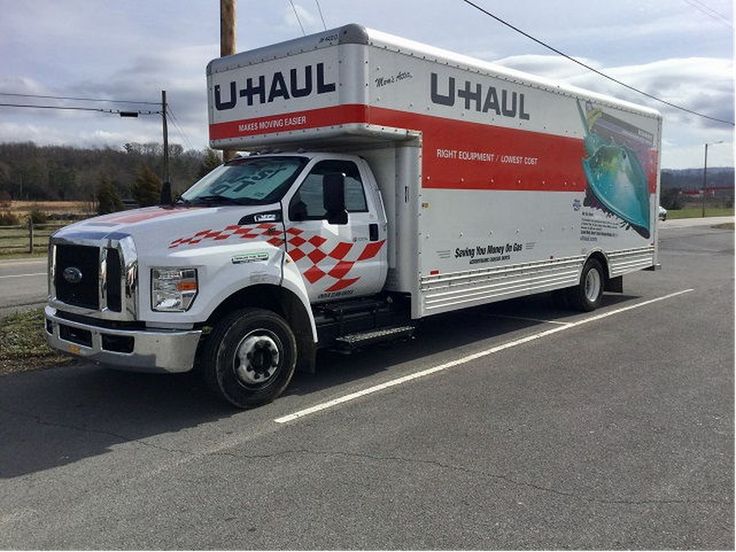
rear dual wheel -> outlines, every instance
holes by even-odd
[[[577,310],[585,312],[593,311],[601,305],[603,294],[605,279],[603,267],[599,261],[595,259],[589,259],[583,268],[578,286],[569,289],[568,294],[568,300],[570,305]]]
[[[583,268],[579,284],[574,287],[558,290],[553,293],[553,300],[557,307],[564,308],[569,308],[585,312],[589,312],[596,309],[601,305],[605,283],[605,273],[602,264],[596,259],[589,259]]]
[[[296,366],[297,348],[294,334],[285,320],[275,313],[264,309],[248,308],[231,313],[217,323],[208,337],[202,360],[204,376],[209,386],[216,394],[238,408],[251,408],[270,402],[281,394],[291,380]]]

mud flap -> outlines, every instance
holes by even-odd
[[[607,279],[604,290],[608,292],[623,293],[623,276],[617,276],[619,277],[611,278]]]

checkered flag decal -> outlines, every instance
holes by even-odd
[[[360,278],[351,278],[347,277],[355,263],[375,257],[386,241],[371,242],[363,246],[349,242],[339,242],[335,245],[329,245],[327,239],[319,235],[309,235],[299,228],[292,227],[287,230],[287,252],[296,263],[306,280],[313,284],[327,277],[336,280],[325,291],[330,292],[342,290],[357,282]]]
[[[329,244],[327,239],[317,234],[309,234],[298,228],[292,227],[286,231],[287,239],[287,251],[307,281],[312,284],[327,278],[333,281],[324,291],[331,292],[345,289],[358,281],[359,277],[348,277],[350,271],[356,263],[374,258],[384,245],[385,240],[359,245],[354,243],[341,241],[334,245]],[[262,223],[253,225],[231,225],[221,230],[208,229],[200,231],[191,236],[177,239],[170,243],[169,248],[175,248],[185,245],[195,245],[207,240],[222,241],[231,238],[246,240],[263,240],[276,247],[281,247],[284,243],[283,235],[278,225],[270,223]]]

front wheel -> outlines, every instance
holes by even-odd
[[[222,398],[239,408],[251,408],[270,402],[280,395],[289,383],[295,370],[297,354],[296,340],[291,329],[284,319],[275,313],[264,309],[249,308],[233,312],[217,323],[208,337],[202,360],[204,376],[210,388]]]
[[[605,279],[603,267],[599,261],[595,259],[589,259],[583,268],[581,275],[580,283],[575,288],[570,288],[568,298],[571,306],[580,311],[589,312],[594,310],[600,306],[602,301]]]

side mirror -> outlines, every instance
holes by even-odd
[[[327,221],[331,224],[347,224],[348,220],[348,215],[345,205],[345,178],[344,174],[338,173],[326,174],[323,180],[323,205],[325,209]]]

